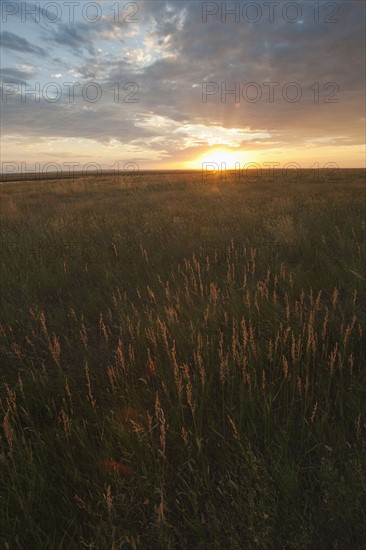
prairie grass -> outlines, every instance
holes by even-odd
[[[73,181],[55,180],[2,184],[0,350],[1,354],[0,517],[1,548],[17,549],[218,548],[363,548],[366,539],[365,414],[365,201],[362,171],[344,170],[339,181],[314,183],[310,171],[298,182],[283,182],[278,174],[273,182],[237,183],[230,175],[224,183],[218,177],[203,184],[200,173],[145,173],[119,183],[110,175]]]

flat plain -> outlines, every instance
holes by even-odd
[[[0,439],[0,538],[4,548],[94,549],[121,548],[364,548],[366,499],[365,438],[366,417],[365,320],[365,191],[363,170],[339,170],[339,174],[306,172],[300,177],[285,178],[275,171],[273,181],[255,177],[238,181],[232,173],[203,179],[200,172],[150,172],[121,177],[107,175],[6,183],[0,186],[1,214],[0,410],[2,427]]]

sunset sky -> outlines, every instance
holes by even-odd
[[[2,112],[2,162],[25,162],[28,170],[38,162],[43,166],[49,163],[96,163],[105,168],[134,161],[140,169],[201,168],[202,162],[226,163],[228,168],[239,164],[274,162],[280,167],[295,161],[303,168],[335,162],[342,167],[364,167],[365,113],[364,93],[365,87],[365,2],[359,1],[319,2],[319,12],[314,8],[316,2],[303,1],[293,2],[256,2],[259,10],[255,11],[255,2],[237,2],[237,15],[222,13],[221,2],[177,1],[151,1],[122,2],[110,1],[49,2],[48,13],[29,14],[35,3],[2,1],[1,52]],[[39,97],[23,93],[36,87],[40,90]],[[227,8],[233,10],[236,2],[226,2]],[[74,83],[74,102],[70,91]],[[236,94],[224,93],[236,89]]]

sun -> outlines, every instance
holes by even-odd
[[[234,151],[231,149],[220,147],[221,148],[208,149],[206,152],[190,162],[191,168],[200,169],[211,163],[213,167],[216,165],[218,169],[234,170],[239,164],[241,168],[250,161],[248,153],[240,150]]]

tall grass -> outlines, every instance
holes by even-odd
[[[342,181],[314,183],[308,173],[297,183],[282,182],[237,184],[234,179],[200,182],[200,174],[144,174],[121,186],[110,178],[85,182],[55,181],[6,185],[2,189],[1,345],[0,536],[4,548],[254,548],[363,548],[365,539],[365,481],[365,227],[361,171],[345,171]]]

